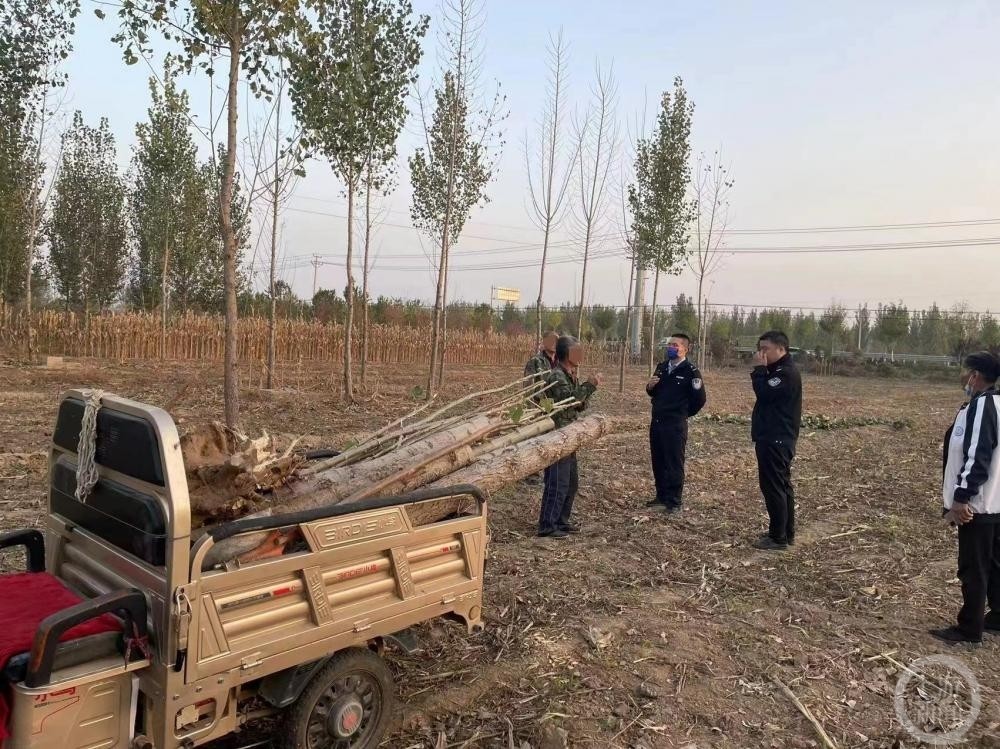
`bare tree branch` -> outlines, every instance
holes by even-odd
[[[592,102],[583,116],[574,123],[574,138],[577,145],[576,153],[579,181],[579,212],[576,217],[579,231],[582,235],[582,275],[577,324],[579,337],[583,336],[588,263],[592,244],[603,231],[607,204],[607,192],[608,176],[613,165],[617,163],[620,131],[616,116],[617,86],[614,79],[613,66],[605,73],[598,62],[595,66],[595,81],[591,90]]]
[[[708,311],[705,293],[705,283],[722,265],[725,255],[722,249],[729,218],[729,193],[734,184],[731,174],[731,168],[723,163],[721,153],[718,149],[710,158],[703,154],[698,157],[695,177],[691,185],[694,221],[693,246],[686,262],[697,279],[698,337],[698,348],[697,355],[699,367],[704,368],[707,345]]]
[[[539,289],[536,304],[536,345],[540,343],[542,332],[542,310],[544,302],[544,290],[545,270],[551,234],[561,222],[566,208],[566,199],[579,147],[567,158],[563,146],[563,122],[565,115],[568,82],[567,77],[568,51],[561,29],[555,39],[550,35],[548,50],[549,70],[546,99],[539,122],[537,165],[533,169],[529,137],[525,134],[524,151],[531,207],[529,214],[532,220],[543,232],[542,256],[539,277]],[[560,168],[558,162],[565,159],[564,165]]]

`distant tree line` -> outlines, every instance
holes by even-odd
[[[786,331],[793,346],[820,358],[857,352],[901,353],[958,356],[978,348],[1000,350],[1000,321],[988,312],[973,312],[962,306],[945,310],[935,304],[924,310],[912,310],[899,303],[849,309],[834,305],[823,310],[795,310],[783,308],[718,308],[705,312],[707,329],[704,336],[709,352],[716,360],[731,355],[736,347],[752,347],[760,333],[773,328]],[[524,308],[509,303],[503,306],[459,301],[447,305],[448,325],[457,330],[477,330],[511,335],[534,334],[540,318],[541,327],[575,335],[580,328],[578,304],[566,302],[558,306],[544,306],[539,317],[535,304]],[[347,309],[344,295],[330,289],[320,289],[311,301],[298,298],[286,283],[278,282],[278,317],[343,324]],[[432,308],[421,301],[379,296],[367,300],[369,317],[373,324],[424,328],[430,323]],[[592,342],[621,341],[627,339],[626,308],[593,304],[585,308],[583,339]],[[700,331],[697,304],[695,297],[680,294],[671,305],[657,309],[656,329],[659,342],[675,332],[684,332],[696,340]],[[265,292],[241,295],[241,314],[262,316],[271,298]],[[642,350],[648,350],[651,311],[644,309]],[[366,300],[355,290],[355,316],[360,315]]]

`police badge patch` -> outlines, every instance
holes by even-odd
[[[702,386],[702,380],[699,378],[694,378],[692,381],[692,385],[695,390],[700,390]]]
[[[781,379],[777,377],[773,377],[767,381],[769,386],[773,388],[779,386],[781,383]]]

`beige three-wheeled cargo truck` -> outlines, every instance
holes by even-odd
[[[89,393],[72,390],[61,400],[50,455],[48,508],[43,532],[27,530],[0,535],[0,548],[25,547],[26,571],[0,575],[0,733],[3,749],[171,749],[204,745],[243,729],[271,738],[274,745],[307,749],[376,747],[393,715],[393,683],[379,652],[386,646],[415,647],[411,626],[436,617],[453,617],[472,630],[481,627],[483,573],[487,542],[485,500],[475,487],[465,486],[216,525],[193,541],[186,479],[176,425],[162,409],[104,394],[95,415]],[[301,541],[281,556],[243,564],[230,562],[213,568],[204,561],[215,544],[238,535],[296,529]],[[437,522],[415,526],[409,514],[423,502],[458,496],[462,509]],[[82,477],[80,462],[97,471],[96,485]],[[81,431],[93,437],[81,461]],[[77,482],[93,486],[78,499]]]

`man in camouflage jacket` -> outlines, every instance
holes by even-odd
[[[555,350],[559,335],[555,330],[547,330],[542,337],[540,349],[526,363],[524,369],[524,377],[533,377],[532,383],[542,382],[555,365]]]
[[[526,362],[524,369],[525,378],[532,377],[531,382],[525,382],[525,386],[545,381],[555,362],[555,350],[559,335],[557,331],[549,329],[542,336],[540,349]],[[543,476],[541,472],[527,478],[526,483],[533,485],[539,484]],[[543,395],[535,395],[530,399],[536,403],[543,397],[548,397],[547,393]]]
[[[538,536],[562,539],[580,529],[569,520],[578,486],[578,471],[576,454],[572,453],[544,470],[544,486],[538,528]],[[570,399],[578,400],[579,404],[552,415],[558,429],[575,421],[603,379],[600,374],[592,376],[584,383],[579,383],[576,372],[582,360],[583,349],[578,341],[571,337],[560,337],[556,345],[556,363],[547,376],[547,381],[551,386],[545,393],[556,403]]]

